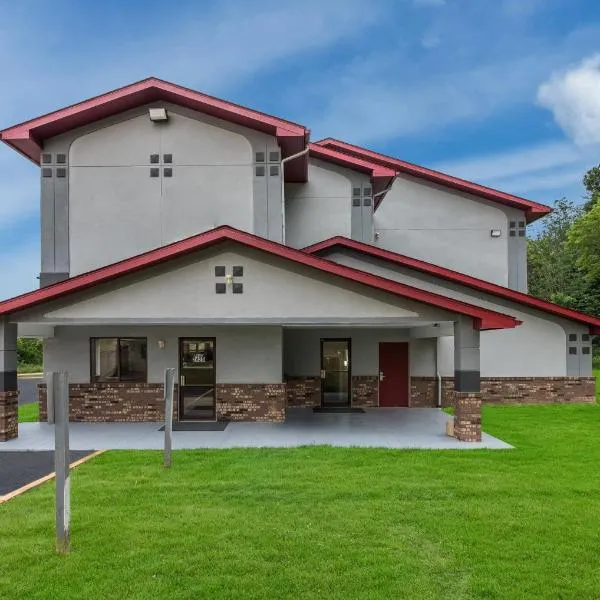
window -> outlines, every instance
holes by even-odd
[[[147,338],[91,338],[91,381],[96,382],[147,382]]]

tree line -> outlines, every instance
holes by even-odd
[[[535,237],[528,240],[528,276],[529,294],[600,317],[600,164],[586,172],[583,181],[586,191],[585,203],[579,204],[565,198],[558,200],[555,204],[553,212],[544,219],[545,224],[543,230]]]

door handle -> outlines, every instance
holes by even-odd
[[[183,386],[185,385],[185,375],[180,375],[180,385]]]
[[[321,369],[320,374],[321,379],[325,379],[326,377],[326,371],[323,369]]]
[[[383,381],[385,378],[385,376],[383,372],[381,370],[379,373],[379,381]]]

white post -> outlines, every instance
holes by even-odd
[[[170,368],[165,370],[164,387],[165,409],[165,424],[164,429],[165,433],[164,444],[164,467],[168,469],[171,465],[172,433],[173,407],[175,368]]]
[[[51,378],[55,417],[55,447],[56,501],[56,549],[58,553],[65,554],[70,552],[70,501],[69,452],[69,396],[68,373],[64,371],[51,373]]]

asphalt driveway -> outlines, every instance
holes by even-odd
[[[0,451],[0,496],[5,495],[25,485],[49,474],[54,472],[54,451],[34,451],[14,452]],[[71,463],[92,453],[92,450],[84,451],[70,451],[70,461]]]
[[[38,401],[37,385],[43,382],[43,377],[29,378],[18,377],[19,401],[19,405],[30,404]]]

